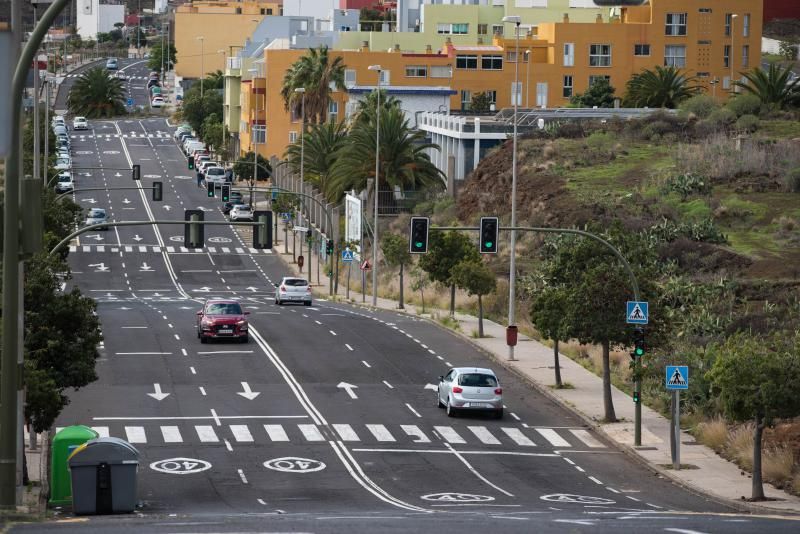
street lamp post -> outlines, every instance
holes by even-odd
[[[200,79],[201,87],[201,101],[203,98],[204,90],[203,86],[204,76],[204,36],[197,36],[196,39],[200,41],[201,45],[201,75]]]
[[[367,70],[378,71],[378,76],[376,90],[377,105],[376,108],[376,141],[375,154],[374,211],[373,241],[372,260],[372,284],[373,286],[372,305],[377,307],[377,294],[378,290],[377,283],[378,278],[377,274],[378,226],[378,214],[379,204],[378,200],[379,194],[380,131],[380,86],[382,74],[382,67],[379,65],[370,65]]]
[[[294,92],[301,95],[301,128],[300,137],[301,143],[300,166],[300,189],[301,193],[305,193],[304,186],[304,140],[305,118],[305,93],[306,91],[304,87],[299,87],[294,89]],[[302,211],[303,203],[301,199],[299,214],[298,215],[298,222],[302,227]],[[307,271],[309,274],[309,280],[311,275],[310,270],[311,253],[310,244],[309,245],[309,263],[307,267]],[[300,241],[301,253],[302,256],[302,237]],[[299,269],[302,275],[302,265]]]
[[[730,70],[730,90],[731,94],[735,93],[734,74],[734,63],[735,59],[734,44],[734,23],[739,14],[734,14],[731,15],[730,29],[731,37],[731,47],[729,56]]]
[[[526,85],[525,83],[526,91],[526,108],[530,110],[529,99],[529,95],[530,73],[530,65],[532,52],[531,48],[525,51],[526,65]]]
[[[520,95],[519,90],[519,36],[521,20],[520,16],[511,15],[503,17],[502,22],[507,23],[514,23],[516,30],[516,46],[515,77],[514,90],[512,94],[513,102],[513,123],[512,168],[511,215],[511,225],[513,229],[517,226],[516,215],[517,162],[518,127],[517,119]],[[510,243],[509,301],[508,314],[508,328],[515,326],[515,287],[516,277],[515,266],[516,230],[512,229]],[[509,343],[509,360],[515,360],[514,351],[515,346]]]
[[[250,189],[249,202],[252,209],[254,200],[254,193],[253,189],[257,178],[257,155],[258,157],[257,147],[256,128],[258,124],[258,113],[256,85],[256,76],[260,70],[254,68],[247,69],[251,74],[251,89],[253,94],[254,110],[254,115],[253,124],[251,128],[251,144],[253,148],[253,174],[252,179],[250,182]]]

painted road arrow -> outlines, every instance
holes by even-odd
[[[427,383],[429,384],[426,384],[424,389],[428,390],[429,389],[434,390],[434,391],[438,390],[438,386],[433,384]]]
[[[244,288],[251,291],[251,292],[255,292],[259,289],[253,286],[248,286],[250,287]]]
[[[129,204],[132,202],[129,199],[125,198],[124,198],[122,202],[125,204]]]
[[[140,271],[152,271],[152,268],[146,263],[148,262],[143,262],[143,263],[140,268]]]
[[[133,237],[134,240],[138,242],[144,239],[137,234]]]
[[[164,393],[161,391],[161,387],[159,383],[154,383],[154,393],[147,393],[147,395],[159,401],[163,400],[165,398],[171,394],[169,393]]]
[[[163,208],[168,211],[172,210],[171,209],[171,206],[169,205],[164,205]]]
[[[351,399],[356,399],[358,398],[354,391],[352,390],[358,388],[358,386],[343,382],[340,382],[337,386],[337,388],[345,389],[346,393],[347,392]]]
[[[249,400],[255,399],[261,392],[253,392],[247,382],[241,382],[242,387],[244,391],[242,392],[237,392],[237,394]]]
[[[94,272],[104,272],[110,270],[110,267],[105,266],[104,263],[99,263],[95,264],[90,264],[87,266],[92,267],[96,267],[96,271]]]
[[[212,288],[208,287],[201,287],[203,288],[194,289],[191,291],[200,292],[210,292]]]
[[[97,241],[105,240],[104,239],[104,238],[98,234],[94,234],[86,237],[88,238],[86,239],[93,239]]]
[[[82,199],[82,201],[87,202],[91,204],[95,204],[97,201],[93,198],[89,198],[85,199]]]

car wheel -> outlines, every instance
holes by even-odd
[[[205,336],[200,335],[200,340],[201,344],[206,344],[208,340]]]
[[[502,419],[504,415],[504,411],[503,408],[499,408],[501,409],[496,410],[494,414],[495,418],[498,419]]]
[[[312,304],[312,302],[310,301],[304,302],[304,305],[307,306],[311,306]]]
[[[441,400],[439,392],[437,388],[436,398],[437,402],[437,407],[441,409],[442,408],[444,408],[444,405]]]
[[[446,412],[448,416],[449,417],[456,417],[456,409],[451,406],[449,398],[448,399],[446,406]]]
[[[247,344],[249,341],[249,335],[244,335],[246,336],[241,337],[241,343]]]

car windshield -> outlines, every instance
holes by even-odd
[[[242,315],[242,310],[240,304],[236,303],[213,303],[207,305],[205,314],[210,315]]]
[[[71,176],[67,175],[61,175],[58,177],[58,181],[61,182],[71,182]]]
[[[290,286],[302,287],[308,285],[308,281],[304,279],[286,279],[284,282],[285,285]]]
[[[101,218],[106,216],[105,209],[94,208],[90,210],[89,215],[90,218]]]
[[[464,374],[459,376],[459,385],[470,387],[497,387],[497,381],[495,377],[485,374],[471,373],[469,374]]]

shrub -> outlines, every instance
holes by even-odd
[[[757,115],[761,108],[761,100],[755,95],[747,93],[742,94],[739,94],[730,100],[725,107],[729,110],[735,113],[738,118],[744,115]]]
[[[789,480],[792,476],[793,458],[793,453],[789,448],[782,446],[768,449],[764,451],[762,461],[762,474],[767,479],[778,483],[782,483]]]
[[[718,416],[711,420],[700,423],[697,428],[697,437],[700,442],[718,452],[721,452],[725,447],[728,437],[728,431],[727,426],[723,418]]]
[[[675,192],[679,194],[684,201],[693,194],[707,195],[711,193],[712,186],[707,179],[692,173],[684,173],[668,177],[664,183],[661,191],[666,194],[670,192]]]
[[[760,120],[757,116],[751,114],[742,115],[737,121],[735,125],[737,130],[750,133],[754,132],[758,129]]]
[[[747,423],[733,430],[729,435],[726,448],[727,452],[734,460],[739,465],[748,471],[752,469],[753,452],[754,442],[754,427],[752,423]]]
[[[690,113],[701,119],[707,118],[712,112],[721,106],[710,96],[701,94],[690,98],[681,104],[679,108],[682,112]]]
[[[800,472],[798,472],[794,477],[793,481],[792,486],[793,489],[796,494],[800,494]]]
[[[735,122],[738,116],[734,111],[726,107],[722,107],[713,111],[709,116],[707,120],[712,127],[718,130],[727,128]]]
[[[786,172],[785,177],[785,186],[788,192],[796,193],[800,193],[800,167],[797,167]]]

